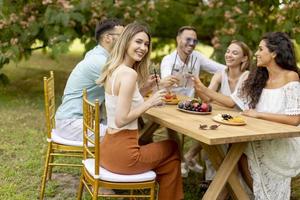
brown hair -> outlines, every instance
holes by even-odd
[[[237,40],[232,40],[230,44],[235,44],[237,45],[242,49],[243,55],[247,57],[247,60],[246,61],[242,63],[241,67],[241,71],[244,71],[250,69],[252,60],[252,52],[248,46],[248,44],[247,46],[244,42]]]
[[[184,30],[191,30],[195,32],[196,33],[197,33],[196,30],[196,28],[192,26],[183,26],[179,28],[177,32],[177,36],[178,36],[182,34]]]

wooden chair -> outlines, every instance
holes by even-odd
[[[44,194],[46,182],[47,178],[51,180],[52,172],[52,167],[55,166],[78,167],[82,166],[81,162],[80,164],[54,162],[54,158],[61,157],[68,157],[66,158],[74,157],[78,157],[82,158],[83,147],[83,142],[77,141],[73,141],[67,140],[58,136],[55,132],[55,94],[54,75],[53,71],[50,71],[50,78],[44,77],[44,89],[45,107],[45,111],[47,131],[47,140],[48,144],[44,169],[41,186],[40,195],[40,200],[44,199]]]
[[[99,196],[103,197],[116,198],[124,197],[122,198],[147,198],[151,200],[154,200],[155,192],[155,180],[156,176],[155,172],[151,171],[146,172],[141,174],[129,175],[124,175],[113,173],[99,166],[100,155],[99,128],[99,117],[100,113],[99,108],[99,102],[97,99],[94,104],[88,101],[87,96],[86,89],[83,92],[83,130],[84,134],[83,157],[83,161],[82,174],[80,180],[78,195],[78,200],[82,198],[83,188],[85,187],[92,197],[93,200],[96,200]],[[125,190],[129,193],[119,194],[98,194],[99,187],[110,189]],[[94,152],[89,151],[87,147],[88,142],[94,144],[95,150]],[[94,139],[89,138],[87,134],[90,132],[94,133]],[[137,190],[139,192],[149,190],[148,194],[140,193],[136,194]]]

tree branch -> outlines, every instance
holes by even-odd
[[[34,51],[35,50],[41,49],[46,47],[48,46],[44,44],[44,45],[38,47],[30,48],[26,48],[26,50]]]

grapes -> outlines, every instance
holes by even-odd
[[[184,109],[185,106],[183,102],[181,102],[178,104],[178,108],[183,109]]]
[[[178,106],[179,109],[184,109],[189,111],[200,112],[211,112],[212,110],[212,106],[209,104],[204,102],[203,103],[201,99],[193,99],[191,100],[187,100],[179,103]]]
[[[228,120],[233,118],[231,115],[227,114],[223,114],[221,115],[224,120]]]

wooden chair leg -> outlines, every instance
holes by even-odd
[[[84,174],[83,176],[83,171],[82,169],[82,174],[80,178],[79,188],[78,189],[77,200],[81,200],[83,191],[84,183],[83,185]]]
[[[160,187],[159,189],[159,185],[156,181],[155,186],[155,200],[158,200],[158,195],[159,191]]]
[[[92,200],[97,200],[98,196],[99,182],[97,181],[95,181],[93,185],[93,195]]]
[[[154,200],[155,192],[155,185],[153,185],[150,190],[150,200]]]
[[[52,179],[52,172],[53,166],[50,165],[48,171],[47,175],[47,179],[50,180]],[[50,154],[53,153],[53,150],[51,150],[49,156],[49,163],[53,163],[54,161],[54,156]]]
[[[44,198],[44,194],[46,182],[48,171],[49,166],[50,154],[52,147],[52,143],[50,143],[52,142],[48,143],[47,153],[46,154],[46,158],[44,166],[44,170],[42,180],[40,194],[40,200],[43,200]]]

